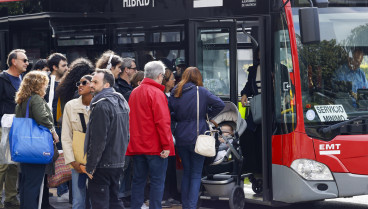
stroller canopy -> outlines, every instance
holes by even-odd
[[[236,130],[234,131],[238,132],[239,136],[241,136],[245,130],[247,126],[247,125],[246,121],[242,118],[238,110],[238,109],[234,103],[227,101],[225,101],[225,106],[223,110],[216,116],[213,118],[211,119],[213,120],[218,124],[219,124],[226,121],[231,121],[236,123]]]

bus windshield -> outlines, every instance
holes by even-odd
[[[299,25],[298,8],[293,8],[293,19],[296,33],[298,50],[304,117],[306,131],[311,130],[315,133],[323,126],[327,126],[352,119],[358,116],[368,115],[368,83],[367,79],[368,71],[368,8],[360,7],[330,7],[326,8],[319,8],[319,15],[321,42],[317,44],[302,44],[300,40],[300,32]]]

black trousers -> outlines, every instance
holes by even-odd
[[[46,165],[44,164],[32,164],[20,163],[21,171],[21,179],[19,187],[20,189],[20,209],[33,209],[38,208],[38,197],[40,192],[41,186],[45,173],[45,169]]]
[[[88,189],[87,191],[90,198],[91,202],[92,209],[124,209],[123,202],[118,198],[119,186],[119,182],[120,176],[123,172],[123,168],[97,168],[93,175],[93,179],[88,181]]]
[[[176,156],[169,156],[168,159],[168,164],[166,174],[165,185],[164,189],[163,200],[167,200],[170,198],[172,198],[176,200],[180,200],[180,195],[177,188],[176,168]]]

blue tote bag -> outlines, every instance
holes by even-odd
[[[26,118],[18,118],[14,117],[11,129],[9,135],[9,143],[10,147],[11,157],[13,161],[22,163],[43,164],[49,164],[52,160],[54,152],[53,145],[53,138],[51,133],[46,127],[37,124],[35,120],[29,117],[29,108],[30,98],[27,103]]]

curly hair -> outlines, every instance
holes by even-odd
[[[120,56],[116,55],[113,51],[109,50],[107,51],[105,51],[97,61],[96,64],[96,68],[101,69],[106,69],[108,64],[108,62],[111,56],[111,66],[114,67],[119,64],[122,63],[123,63],[123,59]]]
[[[16,94],[15,99],[16,104],[20,104],[27,100],[32,94],[33,93],[37,94],[43,97],[46,93],[43,88],[43,86],[48,85],[49,79],[46,73],[45,72],[37,71],[32,71],[28,73],[27,73],[22,81],[19,89]]]
[[[75,85],[84,75],[88,75],[92,74],[95,70],[93,65],[91,61],[85,58],[79,58],[77,59],[71,63],[70,68],[71,69],[69,73],[61,83],[60,83],[56,89],[56,96],[61,98],[60,99],[65,103],[71,100],[74,96],[77,89]]]

